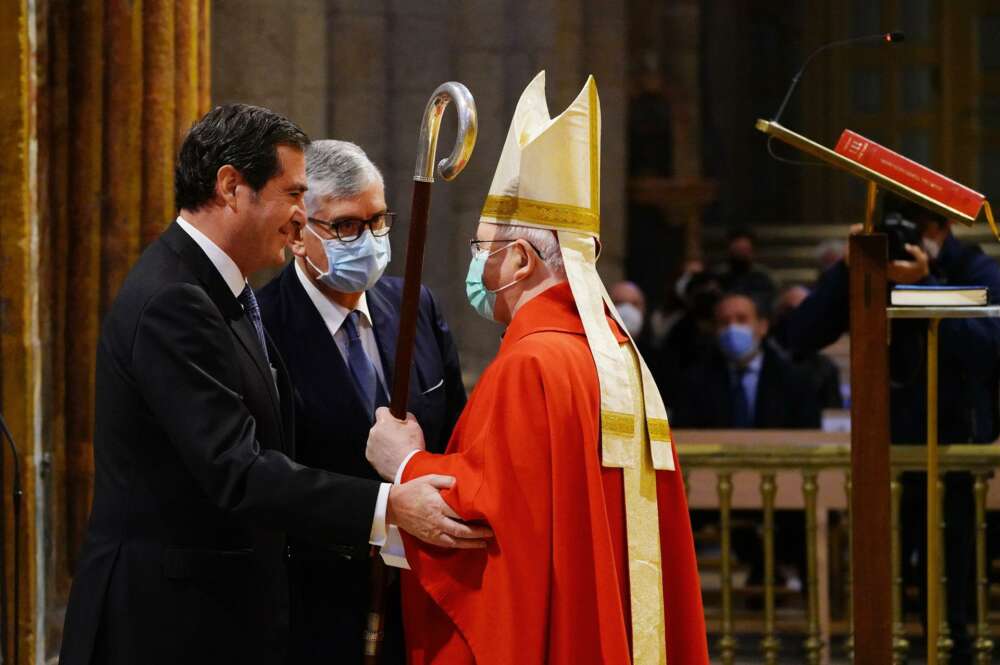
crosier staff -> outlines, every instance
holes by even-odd
[[[389,408],[393,416],[402,421],[406,416],[409,382],[416,331],[423,259],[430,203],[431,186],[434,181],[434,164],[441,120],[448,104],[454,102],[458,118],[457,139],[451,154],[437,165],[437,172],[446,182],[454,179],[466,166],[473,150],[477,135],[477,113],[472,95],[462,83],[448,81],[437,88],[427,103],[422,119],[418,143],[411,211],[411,221],[407,246],[399,332],[395,359],[393,383]],[[364,665],[378,665],[384,632],[384,606],[386,587],[386,565],[376,551],[372,557],[370,581],[370,603],[364,639]]]

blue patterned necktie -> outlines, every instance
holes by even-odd
[[[348,365],[361,399],[370,417],[373,415],[376,404],[378,385],[378,378],[374,364],[364,349],[358,330],[359,321],[361,314],[358,310],[354,310],[344,319],[343,326],[348,336]]]
[[[261,316],[260,309],[252,289],[248,283],[239,295],[238,299],[244,310],[246,315],[255,328],[258,340],[264,355],[265,360],[270,364]]]
[[[732,407],[732,427],[737,428],[750,428],[752,425],[752,421],[749,404],[743,379],[747,372],[747,368],[738,368],[733,375],[733,382],[731,387]]]

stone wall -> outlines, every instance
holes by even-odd
[[[213,102],[243,101],[261,104],[290,115],[314,137],[331,137],[358,142],[384,171],[390,208],[401,211],[404,224],[394,238],[392,273],[402,273],[418,125],[427,99],[437,85],[449,79],[464,82],[474,95],[479,112],[480,132],[476,150],[466,171],[451,183],[438,182],[434,187],[424,280],[435,291],[456,334],[467,378],[473,380],[496,351],[502,329],[478,318],[465,301],[464,279],[469,259],[468,248],[518,96],[537,71],[547,70],[550,111],[557,114],[574,98],[590,72],[597,78],[603,113],[602,215],[604,250],[600,267],[607,281],[621,276],[625,237],[626,14],[624,6],[592,0],[545,0],[529,3],[512,0],[423,1],[387,0],[297,0],[280,4],[265,0],[217,0],[213,6]],[[450,111],[442,127],[439,155],[451,150],[454,126]]]

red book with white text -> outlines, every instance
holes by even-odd
[[[850,130],[845,129],[842,134],[835,148],[836,152],[926,196],[973,219],[977,217],[985,199],[985,196]]]

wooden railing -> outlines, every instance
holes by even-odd
[[[733,664],[738,643],[733,604],[732,511],[736,508],[761,509],[764,570],[761,655],[765,663],[777,663],[780,642],[775,620],[775,541],[774,518],[776,508],[796,508],[804,511],[806,542],[806,597],[804,650],[807,664],[827,663],[830,653],[830,585],[826,553],[828,511],[841,511],[850,525],[850,448],[846,434],[792,431],[748,431],[714,432],[678,431],[674,433],[692,509],[715,509],[719,510],[720,574],[720,619],[708,628],[717,635],[713,648],[724,665]],[[993,647],[988,620],[988,589],[986,539],[987,496],[994,468],[1000,467],[1000,445],[954,445],[940,447],[940,472],[966,471],[974,478],[976,619],[973,629],[973,646],[977,663],[989,663]],[[900,521],[901,473],[924,470],[926,448],[896,445],[891,448],[892,482],[892,525],[890,537],[893,565],[893,662],[904,663],[910,650],[903,620],[900,557]],[[945,663],[951,646],[943,610],[938,643],[934,646]],[[845,576],[848,623],[850,627],[850,564]],[[841,648],[848,659],[852,659],[851,627]],[[947,577],[941,576],[941,598],[946,598]],[[943,538],[943,518],[936,537]],[[793,486],[798,479],[797,497]]]

